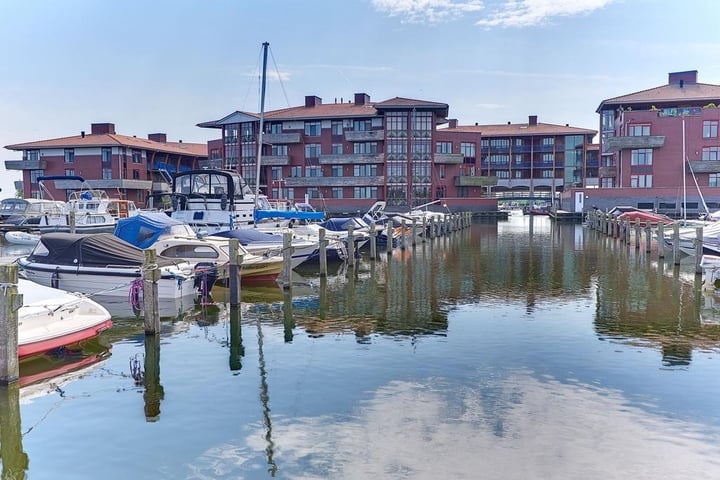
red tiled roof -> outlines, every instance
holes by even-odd
[[[676,103],[705,101],[717,103],[720,99],[720,85],[707,84],[701,83],[689,83],[685,82],[682,87],[677,83],[669,84],[644,90],[629,94],[603,100],[596,111],[598,114],[605,106],[612,105],[630,105],[640,103]]]
[[[398,97],[394,97],[394,98],[377,103],[375,103],[376,108],[399,107],[407,108],[408,107],[417,107],[440,108],[448,109],[448,105],[443,103],[420,100]]]
[[[450,132],[477,133],[487,137],[502,136],[522,136],[545,135],[579,135],[596,134],[597,131],[589,129],[560,125],[542,123],[538,122],[537,124],[531,126],[527,123],[509,124],[487,125],[458,126],[454,128],[439,129],[438,132]]]
[[[83,137],[82,135],[37,141],[11,145],[4,147],[11,150],[23,150],[41,148],[60,148],[101,147],[123,146],[133,148],[190,156],[208,156],[206,144],[171,142],[163,143],[140,138],[116,134],[88,134]]]
[[[302,106],[276,110],[265,113],[265,120],[272,120],[305,119],[320,118],[360,117],[378,116],[378,113],[372,103],[363,105],[356,105],[353,103],[333,103],[331,104],[321,104],[310,107]]]

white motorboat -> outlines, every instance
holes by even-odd
[[[49,233],[42,236],[40,241],[30,254],[17,260],[27,278],[39,284],[87,294],[100,294],[110,296],[129,298],[131,291],[136,292],[141,284],[144,252],[140,249],[108,233],[94,234]],[[190,263],[158,256],[157,263],[160,273],[158,284],[159,298],[177,298],[193,295],[195,287],[193,267]]]
[[[23,304],[18,313],[18,355],[20,359],[32,357],[62,347],[75,344],[94,337],[112,326],[110,313],[98,303],[81,294],[76,294],[37,284],[21,278],[18,284],[18,292],[23,295]]]

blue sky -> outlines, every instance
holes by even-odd
[[[528,115],[538,115],[538,121],[598,129],[597,107],[603,99],[664,84],[670,71],[699,70],[699,82],[720,84],[720,37],[716,34],[719,10],[716,0],[346,0],[339,1],[145,0],[3,0],[0,4],[0,147],[15,143],[74,135],[98,122],[115,122],[118,133],[145,137],[148,133],[165,132],[171,141],[204,142],[219,135],[217,131],[197,128],[196,123],[219,118],[235,110],[259,111],[259,68],[261,42],[269,41],[271,52],[266,110],[303,104],[305,95],[317,95],[327,103],[364,91],[375,101],[400,96],[447,103],[460,124],[526,122]],[[19,172],[4,172],[4,162],[0,167],[0,198],[12,195],[12,180],[21,178]],[[20,159],[18,153],[0,148],[0,160]]]

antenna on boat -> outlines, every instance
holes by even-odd
[[[269,43],[265,41],[262,45],[263,51],[263,61],[261,83],[261,97],[260,114],[258,140],[258,151],[256,159],[256,179],[254,205],[254,208],[257,209],[259,200],[260,190],[261,157],[262,151],[262,142],[264,126],[264,111],[265,101],[266,79],[267,60]]]

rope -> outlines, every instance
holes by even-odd
[[[130,305],[133,310],[141,310],[140,297],[143,293],[143,280],[144,279],[140,278],[133,281],[130,286],[128,297],[128,301]]]

